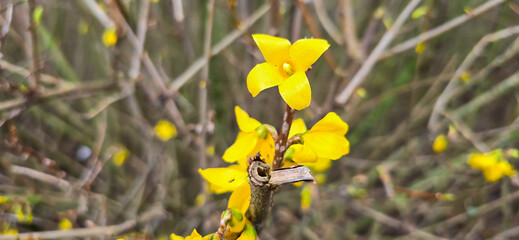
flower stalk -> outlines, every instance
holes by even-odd
[[[287,142],[288,137],[294,116],[295,112],[296,111],[287,104],[284,115],[282,123],[280,132],[276,140],[275,145],[275,152],[273,164],[272,169],[275,170],[283,166],[283,157],[286,150],[288,149]]]

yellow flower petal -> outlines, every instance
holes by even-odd
[[[322,158],[317,158],[319,159],[315,162],[305,163],[303,164],[311,169],[313,173],[323,172],[324,171],[331,167],[331,161],[330,159]]]
[[[321,158],[326,158],[334,160],[338,159],[344,155],[349,153],[349,142],[344,136],[333,133],[327,132],[316,132],[312,133],[310,132],[304,135],[304,145],[308,145],[314,150],[316,155]]]
[[[249,154],[255,147],[258,140],[256,130],[251,132],[240,132],[237,137],[233,145],[230,146],[224,153],[222,157],[226,162],[232,163],[242,159],[246,158]]]
[[[348,129],[348,124],[343,121],[335,112],[329,112],[324,118],[319,121],[313,126],[309,132],[327,132],[334,133],[338,135],[344,135],[347,133]]]
[[[432,148],[434,152],[439,153],[443,152],[447,147],[448,143],[446,136],[442,134],[441,134],[437,136],[434,141],[433,144]]]
[[[252,36],[254,40],[258,46],[264,57],[267,62],[276,65],[282,64],[289,59],[289,51],[291,44],[287,39],[272,36],[263,34],[253,34]]]
[[[184,237],[179,236],[173,233],[170,235],[170,239],[173,240],[184,240]]]
[[[155,135],[161,140],[165,142],[172,138],[177,136],[177,130],[174,124],[166,120],[162,119],[155,125],[154,130]]]
[[[481,170],[487,169],[493,166],[497,161],[497,160],[484,154],[478,153],[480,154],[471,154],[467,163],[467,164],[473,168]]]
[[[262,125],[260,122],[255,119],[250,117],[247,112],[246,112],[239,107],[240,106],[235,106],[235,112],[236,120],[240,130],[243,132],[250,132]]]
[[[504,173],[497,168],[489,168],[484,170],[483,169],[483,173],[486,180],[490,182],[495,182],[499,181],[503,176],[504,178]]]
[[[228,208],[236,207],[243,215],[244,216],[249,207],[250,203],[251,195],[250,186],[248,182],[249,181],[244,181],[241,185],[234,190],[229,199],[228,206]],[[235,225],[230,227],[230,231],[233,232],[240,232],[242,231],[244,227],[246,222],[246,218],[243,218],[243,220],[237,223],[235,221]]]
[[[247,87],[252,96],[255,97],[263,90],[271,87],[279,85],[284,79],[277,67],[272,64],[268,63],[262,63],[256,65],[250,72],[247,77]]]
[[[236,188],[231,195],[229,199],[228,206],[227,208],[237,207],[242,214],[245,214],[249,207],[250,203],[251,194],[250,187],[248,181],[243,181],[241,185]]]
[[[233,168],[209,168],[203,170],[199,168],[199,173],[215,188],[220,188],[226,190],[233,190],[242,184],[246,180],[247,176],[247,172],[238,170]]]
[[[275,152],[275,142],[273,138],[270,134],[268,134],[266,139],[258,139],[255,147],[252,151],[248,153],[248,156],[252,156],[258,153],[262,154],[261,155],[261,159],[262,158],[268,163],[272,165]]]
[[[297,72],[294,74],[279,85],[279,91],[282,97],[288,105],[292,108],[297,110],[301,110],[305,108],[310,105],[311,99],[311,89],[307,78],[305,72]]]
[[[292,160],[299,163],[303,163],[313,162],[317,161],[318,158],[314,151],[310,146],[301,144],[293,144],[288,150],[293,149],[294,151],[292,155]]]
[[[289,138],[296,134],[303,133],[307,131],[307,128],[305,124],[303,119],[299,118],[294,120],[293,120],[289,133]]]
[[[202,236],[195,230],[197,229],[194,229],[191,234],[191,235],[186,237],[185,240],[201,240],[202,238]]]
[[[502,160],[497,163],[496,168],[500,171],[505,175],[507,176],[511,176],[515,174],[516,171],[514,170],[512,165],[508,162],[506,160]]]
[[[320,39],[300,39],[291,46],[289,50],[290,59],[296,64],[296,71],[306,72],[306,71],[330,46],[326,40]]]
[[[349,153],[349,142],[344,136],[348,130],[348,126],[335,112],[331,112],[313,126],[307,133],[303,135],[303,139],[304,145],[314,150],[316,155],[321,158],[326,158],[335,160],[348,153]]]

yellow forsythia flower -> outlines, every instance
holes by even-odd
[[[300,134],[301,143],[292,145],[289,149],[289,151],[293,151],[291,158],[294,162],[303,163],[314,162],[321,158],[335,160],[350,152],[350,144],[345,135],[348,130],[348,126],[335,112],[329,112],[324,118],[319,121],[308,131],[306,131],[306,126],[297,126],[305,123],[301,120],[294,120],[289,135],[291,137],[296,134]]]
[[[251,71],[247,77],[247,88],[254,98],[263,90],[272,87],[277,86],[282,97],[287,104],[292,108],[300,111],[310,105],[311,99],[311,89],[305,72],[330,46],[326,40],[320,39],[301,39],[292,44],[287,39],[261,34],[251,35],[261,51],[266,62],[256,65]]]
[[[174,124],[166,120],[161,120],[155,125],[154,130],[154,132],[157,137],[161,140],[165,142],[172,138],[177,136],[177,130]]]
[[[68,230],[72,228],[72,223],[66,218],[62,218],[59,223],[58,226],[59,229],[62,230]]]
[[[420,54],[424,52],[426,48],[426,47],[425,43],[421,42],[417,44],[415,48],[415,52],[418,54]]]
[[[6,203],[10,200],[9,197],[4,196],[0,195],[0,204],[2,204]]]
[[[14,229],[9,229],[2,231],[2,235],[18,235],[18,230]]]
[[[102,39],[105,46],[112,46],[116,44],[118,39],[117,34],[115,29],[110,28],[105,30],[102,36]]]
[[[275,148],[274,150],[275,143],[273,138],[268,130],[271,126],[261,123],[255,119],[250,117],[247,113],[237,106],[235,106],[235,110],[236,120],[240,131],[237,136],[235,141],[224,153],[222,157],[224,161],[231,163],[238,161],[243,161],[239,164],[244,164],[248,156],[251,156],[260,153],[267,163],[272,164],[274,156]]]
[[[121,166],[126,160],[130,153],[129,150],[123,147],[122,147],[112,156],[112,160],[115,165],[117,166]]]
[[[489,153],[485,153],[471,154],[467,162],[471,167],[482,171],[484,176],[487,181],[492,182],[496,182],[502,178],[506,176],[511,176],[516,174],[516,170],[514,168],[506,159],[502,158],[502,151],[500,148]]]
[[[433,151],[437,153],[441,153],[441,152],[445,151],[448,145],[448,141],[445,135],[441,134],[435,138],[435,139],[432,146]]]

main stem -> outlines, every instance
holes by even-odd
[[[287,104],[286,107],[282,123],[280,132],[276,140],[275,147],[275,152],[272,169],[273,170],[280,168],[283,164],[283,158],[284,154],[287,149],[286,143],[287,143],[288,136],[292,123],[294,116],[295,110],[293,109]]]

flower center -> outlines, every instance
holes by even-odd
[[[288,63],[283,63],[282,67],[283,71],[288,75],[286,76],[292,76],[294,74],[294,70],[292,66]]]

